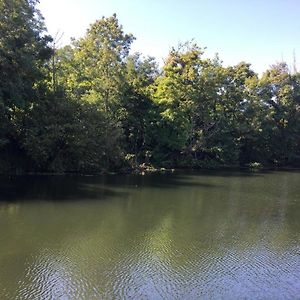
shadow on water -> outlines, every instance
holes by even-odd
[[[117,175],[89,176],[56,176],[46,175],[40,176],[36,175],[20,176],[4,176],[0,177],[0,201],[4,202],[37,200],[56,201],[81,201],[86,199],[93,200],[106,200],[114,197],[127,198],[131,190],[142,188],[175,189],[180,187],[207,188],[222,189],[226,187],[220,182],[212,182],[209,178],[216,177],[223,178],[264,176],[266,172],[255,173],[247,171],[193,171],[184,170],[173,173],[138,175],[125,175],[121,176]]]
[[[189,176],[177,174],[149,174],[144,176],[138,175],[133,175],[135,176],[130,175],[120,178],[108,178],[105,182],[106,185],[115,185],[117,184],[122,186],[131,187],[146,187],[166,189],[173,189],[181,187],[192,187],[213,188],[218,186],[210,183],[198,181],[191,181],[191,177]]]
[[[17,177],[1,178],[0,189],[0,200],[1,202],[45,200],[48,201],[81,201],[86,199],[93,200],[106,200],[112,197],[120,197],[127,198],[128,193],[117,191],[95,184],[92,185],[86,184],[85,180],[79,177],[67,176],[15,176]]]
[[[127,198],[130,192],[139,188],[175,189],[181,187],[217,188],[215,184],[204,182],[197,180],[191,182],[191,175],[175,174],[153,174],[145,176],[135,175],[127,175],[121,176],[117,175],[95,176],[37,176],[33,175],[27,176],[20,176],[0,177],[0,202],[45,200],[48,201],[81,201],[86,199],[93,200],[106,200],[114,197]]]

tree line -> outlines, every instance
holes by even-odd
[[[154,167],[175,168],[203,168],[260,166],[273,167],[300,167],[300,73],[290,71],[286,63],[281,62],[272,66],[260,76],[252,70],[250,64],[242,62],[234,66],[224,67],[219,57],[205,58],[204,49],[192,42],[188,42],[171,49],[161,68],[153,57],[145,57],[138,53],[131,54],[130,49],[135,37],[124,32],[115,15],[97,20],[88,29],[84,37],[72,40],[71,44],[58,49],[54,47],[53,38],[48,35],[41,15],[37,9],[38,0],[0,0],[0,172],[61,172],[96,173],[111,170],[115,171]]]

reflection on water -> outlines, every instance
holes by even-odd
[[[2,178],[0,200],[0,299],[166,299],[233,298],[296,299],[300,294],[300,173],[277,172],[262,174],[230,173],[214,173],[149,176],[61,177],[34,177]]]

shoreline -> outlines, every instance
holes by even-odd
[[[0,176],[63,176],[67,176],[92,177],[112,175],[136,175],[141,176],[155,174],[175,174],[187,172],[222,172],[226,171],[231,172],[263,173],[267,172],[284,171],[300,171],[300,167],[274,167],[252,168],[246,167],[226,166],[216,168],[168,168],[158,167],[129,169],[125,170],[117,171],[106,171],[92,173],[72,172],[61,172],[63,173],[55,172],[7,172],[1,173],[0,171]]]

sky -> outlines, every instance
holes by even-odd
[[[251,63],[253,70],[260,74],[271,65],[278,62],[285,61],[292,67],[295,56],[298,72],[300,68],[300,0],[125,0],[40,0],[39,8],[43,15],[49,32],[52,36],[64,34],[60,42],[62,46],[69,43],[71,37],[79,38],[83,36],[90,24],[103,16],[108,17],[115,13],[125,33],[131,33],[136,37],[131,50],[156,57],[160,63],[167,55],[171,47],[192,39],[201,47],[206,47],[205,56],[212,57],[217,53],[225,66],[237,64],[242,61]]]

